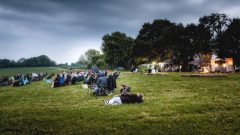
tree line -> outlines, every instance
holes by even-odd
[[[55,62],[49,58],[49,57],[45,55],[40,55],[42,56],[33,57],[26,59],[27,58],[22,58],[16,61],[7,59],[0,59],[0,68],[17,67],[45,67],[56,66],[56,62]]]
[[[96,61],[100,60],[102,62],[102,66],[107,66],[111,68],[121,66],[125,68],[129,68],[133,65],[138,65],[144,63],[148,63],[154,61],[162,61],[170,59],[177,65],[181,65],[186,72],[188,62],[192,61],[195,59],[203,60],[214,54],[221,58],[232,57],[235,65],[240,65],[240,18],[229,18],[224,14],[214,13],[200,17],[198,23],[192,23],[184,25],[180,23],[175,23],[170,21],[166,19],[157,19],[150,23],[144,23],[137,36],[135,39],[126,35],[125,33],[117,32],[112,32],[114,33],[104,35],[102,39],[103,40],[101,49],[103,54],[98,53],[94,60]],[[93,57],[84,58],[83,55],[78,62],[82,63],[86,60],[94,63]]]

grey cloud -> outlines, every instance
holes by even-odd
[[[82,53],[88,49],[91,48],[99,49],[101,45],[101,39],[104,34],[119,31],[123,32],[135,38],[142,25],[146,22],[151,22],[155,19],[166,18],[174,22],[186,24],[189,23],[196,23],[199,17],[215,12],[225,13],[231,17],[238,17],[240,2],[237,0],[163,0],[90,0],[84,0],[0,0],[0,45],[2,49],[0,51],[0,58],[8,58],[17,59],[20,57],[29,57],[41,54],[47,54],[58,62],[75,62]],[[64,58],[58,54],[63,51],[64,53]],[[27,51],[18,51],[23,48],[27,48]],[[9,56],[9,52],[13,52],[13,54]]]

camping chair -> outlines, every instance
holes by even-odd
[[[105,96],[109,94],[109,93],[106,87],[97,87],[97,89],[94,89],[93,95],[96,96]]]
[[[120,72],[114,72],[113,74],[108,76],[107,81],[107,86],[109,91],[112,92],[113,92],[116,87],[117,89],[116,80],[118,78],[120,74]]]
[[[92,75],[87,75],[84,80],[84,84],[89,84],[87,85],[91,88],[95,88],[96,81],[95,76],[94,74],[90,74]]]
[[[94,92],[93,91],[94,96],[102,96],[111,95],[111,92],[108,87],[108,78],[105,77],[103,73],[103,76],[99,77],[97,82],[97,86],[95,87]]]

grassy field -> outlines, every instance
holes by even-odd
[[[33,72],[38,73],[42,72],[53,73],[58,73],[65,70],[66,69],[55,67],[26,67],[24,68],[0,68],[0,76],[7,75],[9,76],[16,75],[19,73],[20,74],[32,73]]]
[[[209,134],[213,135],[226,134],[240,134],[240,75],[236,74],[230,75],[226,78],[197,78],[181,77],[179,73],[171,73],[166,76],[156,75],[152,76],[132,74],[125,72],[120,74],[118,81],[118,86],[123,83],[131,86],[131,93],[143,93],[145,102],[140,104],[127,104],[116,106],[105,106],[102,101],[112,97],[100,97],[96,98],[89,94],[87,89],[82,89],[80,84],[69,86],[51,89],[49,84],[42,82],[34,82],[29,85],[20,87],[0,87],[0,133],[5,135],[8,134],[37,134],[41,135],[48,134],[100,134],[104,135],[109,134],[129,135],[136,134],[140,135],[171,134]],[[115,93],[118,94],[118,89]]]

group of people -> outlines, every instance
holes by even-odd
[[[51,80],[49,76],[46,80],[48,82],[52,82],[52,88],[66,85],[75,84],[78,82],[80,82],[84,80],[84,78],[85,72],[81,71],[77,72],[72,72],[73,71],[69,72],[63,72],[60,74],[56,74],[54,78],[52,79]],[[53,74],[52,77],[54,76]]]
[[[83,84],[85,84],[89,86],[87,87],[93,90],[93,94],[94,96],[98,96],[109,95],[109,93],[114,91],[115,87],[117,89],[116,80],[121,72],[116,72],[116,71],[110,74],[109,74],[108,70],[100,71],[95,69],[91,69],[87,71],[71,72],[62,72],[61,74],[57,74],[52,84],[52,87],[65,86],[63,85],[76,84],[74,83],[83,81]],[[131,90],[130,86],[123,84],[121,86],[120,93],[118,96],[114,96],[112,99],[108,100],[104,100],[105,105],[117,105],[127,103],[139,103],[143,102],[143,95],[141,94],[131,94],[130,91]]]
[[[35,81],[39,81],[43,79],[47,74],[48,73],[34,73],[28,74],[28,73],[26,74],[18,74],[14,76],[11,77],[7,76],[0,76],[0,86],[23,86],[29,84],[31,82]]]
[[[104,88],[110,91],[114,90],[116,87],[116,78],[118,77],[119,73],[120,72],[114,72],[111,74],[110,75],[108,70],[101,71],[96,68],[93,68],[86,71],[81,70],[77,72],[76,71],[62,72],[61,74],[57,74],[55,75],[53,79],[49,79],[52,77],[49,77],[45,80],[48,82],[52,82],[52,88],[62,86],[73,84],[75,84],[78,82],[83,82],[84,85],[85,83],[88,87],[89,88],[93,89],[95,94],[100,92],[101,90],[99,89]]]
[[[85,71],[81,70],[77,72],[75,71],[63,72],[60,74],[51,74],[47,76],[47,73],[36,73],[21,75],[19,74],[12,77],[4,76],[0,76],[0,86],[21,86],[26,85],[33,81],[39,81],[43,79],[47,82],[52,83],[52,88],[66,85],[75,84],[78,82],[84,82],[82,83],[88,86],[88,88],[92,89],[95,96],[99,96],[108,95],[114,91],[117,87],[116,80],[119,76],[120,72],[115,71],[110,74],[108,70],[101,71],[96,68],[92,68],[92,69]],[[143,98],[142,94],[129,94],[131,87],[124,84],[121,85],[120,93],[118,96],[114,96],[112,99],[108,100],[104,100],[105,105],[117,105],[125,103],[139,103],[143,102]]]

